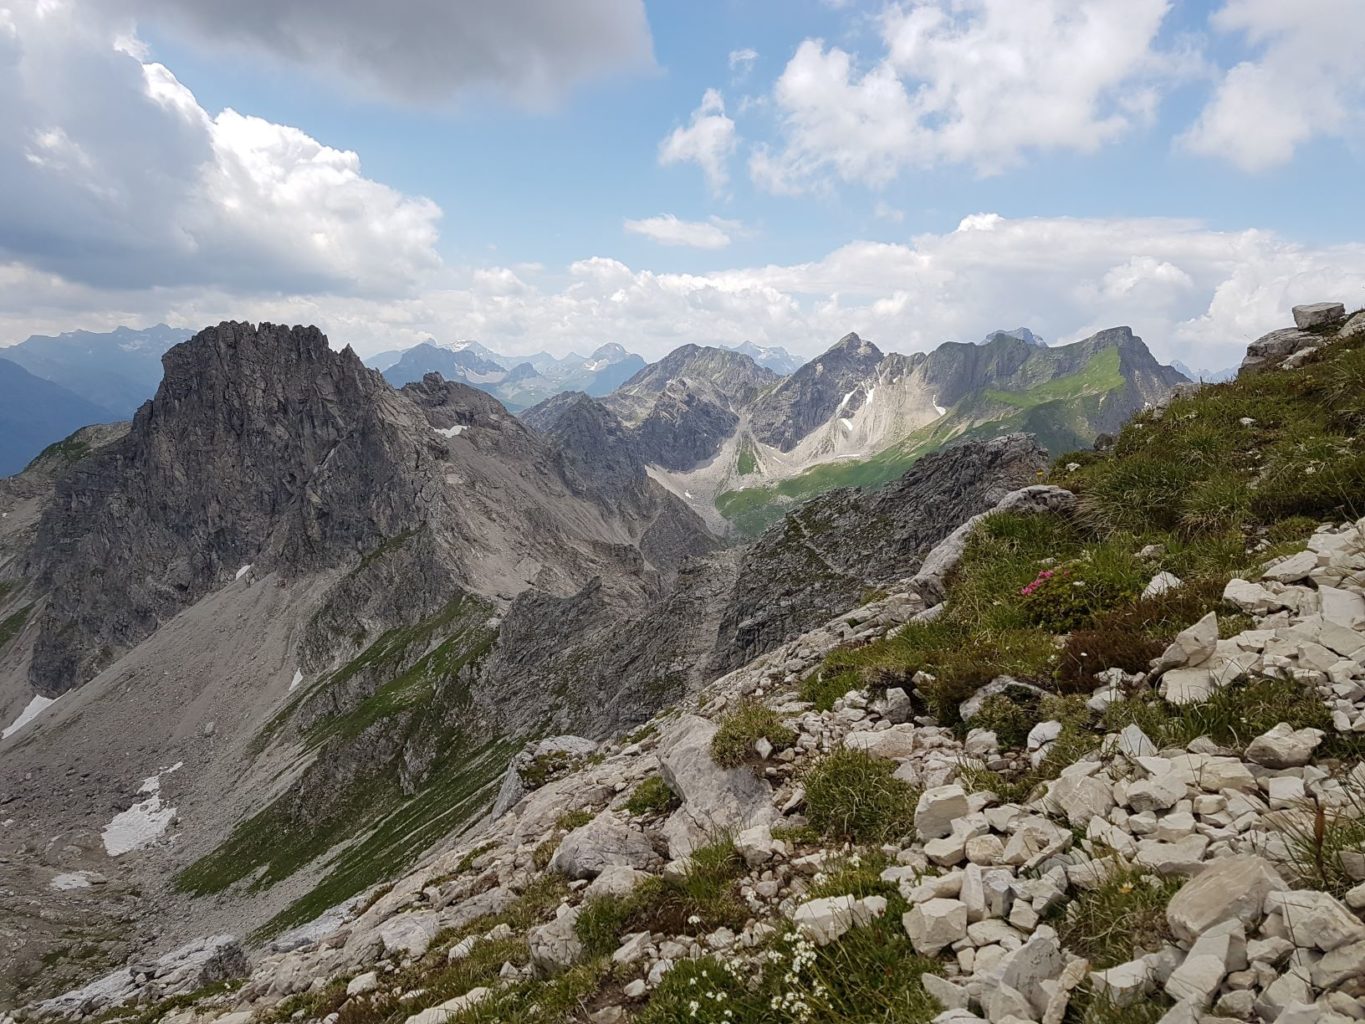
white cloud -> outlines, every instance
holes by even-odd
[[[738,225],[715,218],[709,221],[684,221],[672,214],[664,214],[658,216],[624,222],[624,229],[628,232],[643,236],[663,245],[688,247],[711,250],[721,249],[730,246],[732,239],[729,231]]]
[[[327,147],[297,129],[226,110],[215,115],[203,109],[189,90],[162,64],[142,63],[127,24],[61,0],[11,9],[0,37],[0,256],[96,286],[219,285],[249,290],[366,292],[383,296],[407,291],[441,266],[435,250],[439,209],[428,200],[402,194],[363,175],[357,154]]]
[[[949,232],[919,235],[906,244],[853,241],[812,262],[735,268],[703,274],[660,273],[601,256],[580,260],[563,271],[511,268],[451,269],[419,295],[382,301],[355,296],[242,296],[196,286],[131,293],[79,286],[28,268],[0,265],[0,308],[7,309],[6,340],[59,329],[167,322],[196,327],[230,317],[319,324],[340,345],[373,351],[414,343],[424,337],[472,337],[511,354],[591,348],[610,338],[631,338],[630,347],[654,359],[686,342],[779,344],[810,357],[853,329],[887,350],[914,352],[950,339],[975,340],[994,329],[1024,325],[1064,343],[1119,324],[1131,325],[1162,359],[1214,367],[1235,365],[1252,339],[1290,322],[1289,309],[1295,303],[1330,299],[1365,306],[1365,244],[1309,248],[1267,231],[1215,232],[1194,221],[1159,219],[1014,219],[974,213]]]
[[[575,83],[614,71],[647,68],[653,65],[652,45],[643,0],[498,0],[497,4],[469,0],[261,0],[116,0],[128,13],[176,28],[217,56],[226,46],[244,49],[317,70],[346,86],[363,85],[400,100],[438,103],[474,90],[493,89],[532,105],[550,104]]]
[[[1288,163],[1301,145],[1317,137],[1358,137],[1365,111],[1365,16],[1357,0],[1230,0],[1211,19],[1212,28],[1222,33],[1239,36],[1259,51],[1256,57],[1237,64],[1225,73],[1199,119],[1182,140],[1194,152],[1228,160],[1245,171],[1260,171]]]
[[[751,48],[742,48],[731,51],[728,56],[728,66],[737,79],[742,79],[749,73],[759,56],[757,51]]]
[[[688,125],[678,127],[660,143],[658,158],[661,165],[690,162],[695,163],[701,168],[712,190],[718,192],[724,189],[729,179],[729,161],[737,146],[735,122],[726,115],[723,97],[718,90],[708,88],[699,106],[692,114]]]
[[[757,148],[749,167],[756,182],[778,193],[796,193],[828,186],[832,180],[882,186],[908,168],[960,163],[988,175],[1018,164],[1030,153],[1050,151],[1092,152],[1151,120],[1160,95],[1156,84],[1188,70],[1185,59],[1158,52],[1155,42],[1171,0],[918,0],[889,7],[881,21],[882,53],[869,67],[848,51],[811,38],[801,43],[774,87],[773,96],[780,115],[780,145]]]

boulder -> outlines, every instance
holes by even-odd
[[[1282,769],[1307,765],[1312,758],[1313,753],[1325,735],[1322,730],[1307,728],[1296,730],[1286,723],[1279,723],[1275,727],[1253,740],[1248,746],[1245,753],[1247,759],[1268,768]]]
[[[792,918],[797,930],[819,946],[823,946],[842,937],[851,928],[864,926],[885,913],[888,902],[883,897],[873,896],[857,899],[849,895],[812,900],[797,907]]]
[[[561,842],[549,864],[549,869],[572,879],[594,879],[608,867],[621,866],[642,870],[658,869],[662,862],[647,837],[619,820],[611,812],[605,811],[588,823],[568,833]]]
[[[1279,890],[1268,893],[1263,906],[1267,914],[1279,913],[1282,917],[1288,937],[1297,947],[1315,949],[1326,953],[1350,944],[1365,941],[1365,924],[1343,904],[1328,893],[1312,890]]]
[[[900,724],[888,729],[876,731],[858,731],[849,733],[845,739],[845,745],[850,748],[863,750],[872,755],[892,760],[901,760],[910,756],[915,748],[915,726],[911,724]]]
[[[1296,305],[1292,309],[1293,318],[1297,327],[1302,330],[1309,330],[1316,327],[1331,325],[1345,319],[1345,309],[1343,303],[1331,302],[1320,302],[1318,303]]]
[[[378,975],[376,971],[368,971],[351,979],[346,986],[346,993],[348,997],[362,994],[372,991],[378,987]]]
[[[416,959],[424,955],[439,929],[437,913],[428,911],[395,915],[378,928],[378,936],[386,952],[404,954],[410,958]]]
[[[1046,805],[1051,812],[1065,815],[1071,825],[1081,827],[1087,825],[1092,818],[1105,818],[1116,805],[1112,785],[1106,778],[1076,773],[1064,774],[1049,784],[1045,799]]]
[[[1257,370],[1276,363],[1297,352],[1321,346],[1326,339],[1298,328],[1287,328],[1269,332],[1250,344],[1240,368],[1244,370]]]
[[[1181,667],[1168,670],[1162,675],[1159,688],[1160,695],[1170,703],[1178,705],[1201,703],[1205,701],[1212,695],[1218,684],[1213,672],[1204,667]]]
[[[625,865],[610,865],[605,867],[584,891],[585,898],[593,898],[605,896],[626,896],[652,875]]]
[[[1003,956],[985,972],[979,972],[975,980],[981,986],[983,1004],[991,1021],[1002,1019],[1001,1011],[1012,1002],[1011,992],[1022,996],[1029,1010],[1024,1019],[1040,1020],[1049,1002],[1053,980],[1059,977],[1067,965],[1068,957],[1062,949],[1055,933],[1050,927],[1040,926],[1024,944]]]
[[[530,930],[527,935],[532,964],[545,973],[553,973],[570,966],[582,956],[583,948],[575,929],[576,922],[579,912],[577,908],[561,906],[558,916],[553,921]]]
[[[902,916],[902,924],[916,952],[926,956],[936,956],[941,950],[966,937],[968,922],[967,906],[957,899],[935,898],[917,904]]]
[[[946,837],[952,835],[954,822],[968,814],[969,806],[965,791],[958,785],[946,785],[925,790],[918,800],[914,816],[914,825],[923,841]]]
[[[1233,579],[1226,585],[1222,596],[1224,600],[1233,604],[1248,614],[1264,615],[1287,607],[1281,599],[1262,586],[1240,579]]]
[[[1138,959],[1101,971],[1091,972],[1090,977],[1094,994],[1105,996],[1111,1004],[1120,1007],[1130,1006],[1151,992],[1154,981],[1150,967],[1144,959]]]
[[[482,986],[474,988],[463,994],[407,1017],[404,1024],[445,1024],[453,1017],[464,1012],[484,1000],[492,990]]]
[[[696,715],[684,715],[671,726],[660,740],[658,749],[661,777],[681,801],[681,807],[665,822],[664,833],[669,842],[670,856],[677,858],[686,856],[718,834],[735,833],[755,825],[770,824],[775,820],[771,786],[746,768],[722,768],[711,758],[710,747],[717,728],[711,721]]]
[[[1159,596],[1183,585],[1183,580],[1169,572],[1163,571],[1152,578],[1143,591],[1142,597],[1146,599]]]
[[[1317,554],[1312,551],[1304,550],[1277,561],[1267,568],[1263,574],[1263,579],[1286,583],[1296,583],[1309,577],[1318,564]]]
[[[1228,972],[1245,970],[1247,965],[1245,929],[1241,921],[1233,919],[1215,926],[1196,940],[1185,958],[1170,976],[1165,985],[1165,992],[1175,1000],[1188,1002],[1202,1008],[1208,1008]]]
[[[767,825],[758,825],[739,832],[735,837],[735,847],[750,868],[756,867],[767,862],[784,850],[783,845],[773,839],[771,831]]]
[[[1154,670],[1160,672],[1175,668],[1200,666],[1207,662],[1216,651],[1219,631],[1216,613],[1210,612],[1197,622],[1179,633],[1158,660]]]
[[[1253,854],[1220,858],[1213,861],[1179,890],[1167,905],[1166,917],[1173,934],[1183,942],[1192,943],[1202,934],[1223,921],[1237,919],[1248,929],[1255,928],[1263,918],[1265,901],[1270,894],[1288,889],[1286,884],[1268,860]]]

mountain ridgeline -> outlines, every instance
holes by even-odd
[[[1157,361],[1128,327],[1107,330],[1074,344],[1048,348],[1026,329],[993,333],[980,344],[947,343],[928,353],[886,354],[854,333],[784,378],[731,350],[685,346],[646,368],[598,403],[614,416],[652,475],[690,503],[714,527],[754,535],[799,503],[834,487],[886,485],[926,454],[962,440],[1020,432],[1033,434],[1053,454],[1090,445],[1100,434],[1113,432],[1137,411],[1163,401],[1186,377]],[[558,397],[523,412],[523,419],[537,429],[548,430],[566,403]]]

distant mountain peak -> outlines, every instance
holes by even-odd
[[[990,344],[1001,336],[1019,340],[1036,347],[1048,347],[1047,342],[1042,338],[1026,327],[1020,327],[1012,330],[996,330],[987,335],[979,344],[984,345]]]
[[[720,346],[735,352],[748,356],[758,364],[784,376],[793,372],[802,365],[803,360],[793,355],[781,346],[761,346],[747,340],[736,346]]]

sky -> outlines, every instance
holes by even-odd
[[[34,334],[166,323],[195,328],[224,319],[314,323],[364,355],[425,340],[476,340],[507,354],[586,352],[612,341],[654,359],[682,343],[779,345],[811,357],[853,330],[889,351],[910,352],[1024,325],[1056,344],[1126,323],[1162,357],[1213,370],[1237,363],[1248,341],[1288,322],[1291,304],[1330,299],[1365,306],[1362,176],[1365,140],[1365,0],[695,0],[691,3],[594,0],[0,0],[0,347]]]

